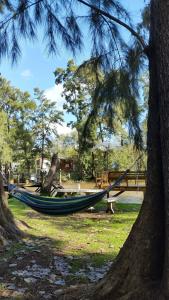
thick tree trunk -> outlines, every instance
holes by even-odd
[[[12,214],[8,208],[7,197],[4,191],[3,184],[3,180],[1,175],[0,177],[0,247],[5,245],[8,244],[9,239],[10,240],[17,240],[22,237],[24,236],[24,235],[17,226],[17,225],[15,222]]]
[[[57,169],[59,169],[59,161],[58,156],[57,154],[53,154],[52,158],[51,163],[50,169],[47,176],[46,177],[45,181],[42,187],[42,191],[43,195],[44,193],[46,194],[50,194],[52,183],[54,179]]]
[[[151,0],[151,23],[150,42],[149,59],[150,81],[149,109],[148,122],[148,135],[147,139],[148,145],[147,188],[143,205],[138,218],[125,244],[108,274],[97,286],[94,292],[96,299],[169,299],[168,289],[169,285],[167,270],[169,270],[168,260],[169,248],[168,242],[169,232],[168,223],[169,225],[169,204],[169,182],[168,178],[169,162],[169,91],[168,87],[169,81],[169,36],[168,32],[169,24],[169,1],[163,0]],[[164,289],[164,283],[166,284]]]
[[[165,291],[166,298],[169,299],[169,0],[165,0],[157,1],[153,0],[152,11],[154,15],[153,21],[154,27],[154,33],[153,37],[156,42],[155,47],[156,45],[155,51],[158,74],[157,73],[158,79],[159,92],[160,104],[160,122],[161,126],[160,131],[161,139],[162,159],[163,173],[163,177],[164,185],[163,185],[165,204],[165,248],[163,270],[163,287]]]
[[[163,0],[151,0],[151,24],[150,41],[149,60],[150,82],[149,107],[148,124],[148,138],[147,136],[148,150],[147,181],[147,188],[142,208],[129,236],[107,276],[99,283],[94,291],[95,299],[169,299],[168,291],[169,285],[167,274],[165,282],[164,277],[169,266],[167,257],[169,253],[168,236],[169,238],[169,229],[166,224],[169,224],[169,217],[165,212],[168,206],[169,198],[169,182],[168,178],[169,162],[169,91],[168,87],[169,81],[169,36],[168,32],[169,24],[169,1]],[[164,289],[164,282],[166,284]]]
[[[88,288],[89,293],[81,296],[79,290],[75,296],[70,296],[71,292],[64,299],[68,299],[123,300],[156,300],[169,299],[169,0],[151,0],[151,25],[150,40],[149,59],[150,81],[149,109],[148,122],[148,135],[147,140],[148,146],[147,187],[145,197],[140,213],[124,245],[107,275],[94,287]]]

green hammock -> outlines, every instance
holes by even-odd
[[[83,196],[72,197],[62,198],[58,198],[46,197],[33,194],[26,191],[23,191],[13,187],[10,188],[11,190],[10,194],[14,197],[27,205],[36,211],[44,214],[53,215],[65,215],[77,212],[85,209],[89,207],[93,206],[98,202],[103,199],[104,196],[115,187],[118,186],[125,177],[129,171],[129,169],[127,169],[114,183],[107,188],[100,192],[91,195]]]

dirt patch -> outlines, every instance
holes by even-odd
[[[108,220],[112,219],[112,214],[106,214],[104,210],[103,212],[82,212],[74,214],[68,217],[72,220],[80,220],[84,219],[97,220]],[[26,212],[28,213],[26,215],[30,218],[38,219],[42,219],[42,215],[39,213],[32,211],[34,212]],[[47,220],[52,218],[51,217],[44,215],[43,216],[43,220]]]
[[[29,211],[25,214],[30,218],[37,219],[42,219],[42,214],[39,213],[34,211]],[[46,215],[43,215],[43,220],[48,220],[50,217]]]
[[[93,212],[89,213],[85,212],[83,213],[81,213],[75,214],[71,216],[70,215],[70,219],[77,220],[87,219],[94,220],[111,220],[112,218],[112,214],[101,213],[99,212],[100,213],[95,212],[91,213]]]

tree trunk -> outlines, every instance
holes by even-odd
[[[40,173],[41,177],[41,182],[43,186],[44,180],[44,174],[43,170],[44,158],[44,154],[45,140],[45,136],[43,133],[42,137],[42,141],[41,156],[41,167],[40,165],[41,171],[41,175]]]
[[[168,262],[169,246],[168,242],[169,230],[168,226],[169,222],[169,182],[168,178],[169,162],[169,91],[168,87],[169,79],[169,37],[168,33],[169,23],[169,0],[151,0],[151,25],[150,38],[149,61],[150,83],[148,125],[147,148],[148,152],[147,175],[147,187],[143,204],[139,215],[128,238],[106,277],[98,284],[94,290],[95,299],[141,299],[169,299],[168,289],[169,287],[168,275],[166,276],[166,272],[169,268]],[[166,210],[168,206],[168,215]]]
[[[45,181],[42,187],[42,191],[40,191],[44,194],[50,194],[52,183],[54,179],[54,177],[58,168],[59,168],[59,163],[58,156],[57,154],[53,154],[52,158],[51,163],[50,169],[47,176],[46,177]]]
[[[91,179],[95,179],[96,175],[95,164],[95,155],[92,150],[91,155],[91,162],[92,160],[91,168],[91,172],[92,174]]]
[[[150,86],[149,103],[147,147],[148,151],[147,176],[147,187],[142,207],[138,217],[124,245],[108,273],[101,281],[94,286],[88,287],[88,293],[80,296],[79,289],[72,297],[72,291],[68,292],[68,296],[60,297],[60,299],[67,299],[124,300],[156,300],[169,299],[169,86],[169,0],[151,0],[151,23],[149,55]],[[81,290],[86,291],[85,287]]]
[[[7,197],[4,191],[3,184],[3,179],[1,175],[0,176],[0,247],[5,245],[9,243],[7,242],[10,240],[18,240],[19,238],[24,236],[24,235],[17,226],[17,225],[15,222],[12,214],[8,208]]]

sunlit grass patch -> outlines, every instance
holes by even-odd
[[[6,287],[4,283],[0,283],[0,292],[6,289]]]

